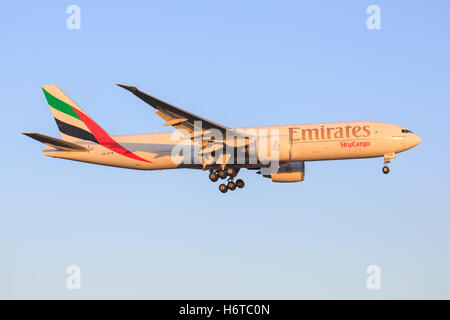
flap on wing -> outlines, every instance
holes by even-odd
[[[189,119],[181,118],[174,118],[172,119],[167,121],[164,125],[165,126],[173,126],[180,123],[185,122]]]
[[[45,144],[51,147],[66,151],[87,151],[87,148],[84,147],[80,145],[52,137],[37,133],[22,133],[25,135],[29,137]]]

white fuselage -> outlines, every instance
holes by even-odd
[[[300,161],[332,160],[378,157],[407,150],[417,145],[421,141],[418,136],[410,132],[404,132],[401,126],[379,122],[363,121],[354,121],[352,122],[341,122],[268,126],[240,128],[235,128],[236,131],[256,137],[255,152],[258,163],[263,160],[264,155],[276,150],[278,154],[278,160],[280,164]],[[126,157],[98,144],[84,141],[77,143],[88,148],[88,151],[62,151],[49,147],[43,148],[43,153],[48,156],[110,166],[144,170],[149,170],[183,168],[202,168],[201,161],[190,164],[180,164],[173,160],[172,149],[182,141],[181,135],[170,132],[163,133],[137,134],[113,136],[114,140],[127,149],[142,158],[151,162],[144,162]],[[271,149],[267,152],[260,152],[265,148]],[[249,167],[246,163],[240,167]]]

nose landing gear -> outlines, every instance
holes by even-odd
[[[388,174],[390,171],[389,167],[386,165],[392,162],[390,161],[396,157],[395,153],[384,154],[384,164],[385,164],[382,169],[382,171],[384,174]]]

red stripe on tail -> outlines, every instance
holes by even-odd
[[[95,137],[99,144],[109,149],[110,150],[132,159],[149,163],[153,163],[152,162],[142,158],[125,148],[112,139],[113,138],[107,134],[101,127],[90,118],[82,112],[72,107],[73,109]]]

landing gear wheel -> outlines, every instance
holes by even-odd
[[[235,185],[239,188],[243,188],[245,185],[244,181],[241,179],[237,179],[235,184],[237,184]]]
[[[219,185],[219,189],[222,193],[226,193],[228,190],[228,189],[227,185],[223,184],[221,184]]]
[[[382,168],[382,172],[385,174],[388,174],[390,170],[389,167],[385,166]]]
[[[209,175],[209,179],[213,182],[216,182],[217,181],[219,177],[217,173],[213,171],[211,171]]]
[[[236,185],[234,181],[229,181],[227,185],[228,189],[232,191],[236,189]]]
[[[222,170],[219,170],[218,173],[219,178],[224,179],[228,176],[227,175],[226,171]]]
[[[237,170],[233,167],[228,167],[226,170],[227,175],[231,177],[235,177],[237,174]]]

